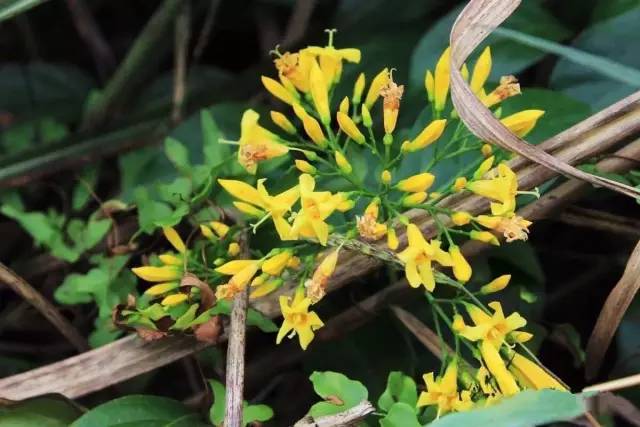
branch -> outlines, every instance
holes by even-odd
[[[188,48],[190,36],[190,31],[191,9],[190,2],[186,1],[179,10],[179,14],[175,19],[174,65],[173,105],[171,118],[174,125],[178,124],[182,120],[183,114],[183,106],[186,95],[187,87],[187,64]]]
[[[337,414],[314,418],[310,416],[305,417],[294,424],[294,427],[343,427],[353,425],[358,421],[375,411],[371,403],[367,401],[363,401],[354,407],[343,412]]]

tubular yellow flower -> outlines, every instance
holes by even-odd
[[[276,125],[285,132],[292,135],[296,133],[296,128],[289,120],[285,115],[280,112],[275,111],[271,111],[270,116],[274,124]]]
[[[342,172],[348,175],[352,173],[352,167],[351,165],[346,158],[341,152],[336,150],[335,153],[335,160],[338,167]]]
[[[401,180],[396,184],[396,188],[401,191],[406,192],[410,192],[415,193],[420,192],[424,192],[430,188],[434,184],[435,177],[432,173],[423,173],[417,174],[405,179]]]
[[[388,68],[384,68],[383,70],[374,77],[372,81],[366,96],[364,104],[370,110],[380,95],[380,91],[388,84],[389,78],[389,72]]]
[[[273,276],[279,276],[286,267],[292,255],[291,251],[286,250],[264,261],[261,268],[263,272]]]
[[[337,119],[340,129],[350,138],[356,142],[361,145],[365,143],[365,136],[362,134],[353,121],[348,115],[338,110],[337,115]]]
[[[452,223],[458,226],[463,226],[469,224],[471,220],[472,216],[467,212],[461,211],[457,211],[459,212],[454,212],[451,216]]]
[[[502,119],[501,123],[520,138],[525,137],[535,126],[538,120],[545,112],[542,110],[537,110],[534,109],[530,110],[525,110],[514,114]]]
[[[516,205],[515,198],[518,192],[518,185],[517,176],[505,163],[501,163],[491,178],[476,180],[467,183],[466,188],[476,194],[495,201],[491,203],[491,211],[493,215],[507,215],[514,212]]]
[[[336,30],[329,30],[329,45],[324,47],[310,46],[304,50],[318,57],[322,71],[325,77],[327,84],[331,85],[339,82],[342,72],[342,61],[345,60],[352,63],[359,63],[361,59],[361,54],[360,50],[353,48],[348,48],[336,49],[333,45],[333,33]]]
[[[483,160],[483,161],[478,168],[474,173],[473,178],[475,180],[477,180],[481,178],[492,168],[494,160],[495,160],[495,156],[491,156]]]
[[[180,266],[184,264],[184,261],[182,257],[176,256],[174,254],[170,253],[160,254],[159,257],[160,261],[165,265],[167,265]]]
[[[163,233],[165,237],[176,250],[182,254],[186,252],[186,247],[183,241],[179,235],[173,227],[163,227]]]
[[[208,226],[201,224],[200,225],[200,229],[203,236],[208,239],[215,239],[216,237],[213,232]]]
[[[227,235],[230,229],[231,228],[227,225],[221,222],[217,221],[212,221],[208,224],[218,237],[223,238]]]
[[[379,206],[380,200],[376,198],[371,201],[371,203],[366,208],[363,216],[356,217],[357,221],[356,222],[359,235],[366,240],[373,241],[377,241],[384,237],[387,231],[387,226],[377,222],[379,214]]]
[[[350,106],[349,102],[349,98],[345,96],[341,102],[340,102],[338,110],[343,113],[348,115]]]
[[[265,88],[274,96],[284,102],[290,105],[294,105],[299,103],[299,99],[297,98],[280,83],[273,79],[262,75],[261,80]]]
[[[179,286],[179,282],[175,281],[171,282],[160,283],[150,287],[143,293],[146,295],[153,296],[157,296],[161,295],[178,288]]]
[[[427,197],[427,193],[425,192],[415,192],[417,193],[412,193],[402,198],[401,202],[403,206],[408,207],[412,207],[422,203]]]
[[[295,165],[297,169],[304,173],[307,173],[313,175],[317,172],[317,169],[312,165],[308,162],[304,160],[297,159],[296,161],[295,159]]]
[[[487,368],[496,380],[501,391],[505,396],[509,396],[518,393],[520,390],[515,380],[512,375],[507,369],[497,349],[487,341],[482,341],[480,345],[480,351]]]
[[[459,192],[463,190],[465,187],[467,183],[467,179],[464,177],[457,177],[455,181],[453,187],[453,188],[455,192]]]
[[[315,108],[318,113],[323,124],[328,125],[331,120],[328,97],[328,86],[323,73],[317,63],[314,61],[311,68],[310,77],[310,91]]]
[[[469,264],[462,254],[458,246],[454,245],[450,247],[449,252],[451,256],[453,270],[454,276],[457,280],[463,283],[467,282],[470,278],[472,274],[472,270]]]
[[[238,201],[234,201],[233,204],[238,210],[248,215],[255,217],[261,217],[265,215],[264,211],[250,204],[243,202]]]
[[[361,108],[361,112],[363,125],[367,128],[371,128],[373,124],[369,109],[368,108],[364,103]]]
[[[488,294],[498,292],[506,288],[510,281],[511,277],[510,273],[505,275],[502,275],[496,278],[487,284],[481,287],[480,292],[483,294]]]
[[[457,379],[458,375],[457,370],[457,362],[454,358],[447,367],[443,376],[437,381],[434,380],[434,373],[429,373],[422,376],[426,386],[426,391],[420,393],[417,403],[417,407],[437,405],[437,417],[444,415],[450,412],[457,412],[469,410],[473,407],[473,403],[471,399],[471,394],[469,390],[458,391]]]
[[[424,129],[415,139],[410,142],[403,143],[402,148],[402,152],[414,152],[425,148],[437,140],[443,133],[447,122],[445,119],[433,120],[429,125],[427,125]]]
[[[491,145],[489,144],[483,144],[481,148],[481,151],[482,155],[486,158],[492,155],[493,150]]]
[[[217,272],[224,274],[229,274],[228,271],[235,271],[227,284],[234,292],[242,291],[249,284],[260,268],[261,262],[257,260],[249,260],[250,262],[246,263],[230,264],[235,261],[231,261],[216,269]],[[230,267],[241,266],[241,268],[236,267],[235,270]],[[244,262],[248,260],[240,260]]]
[[[528,238],[529,226],[533,223],[517,215],[513,214],[514,215],[500,216],[495,216],[481,215],[476,218],[476,221],[483,226],[503,234],[507,242],[511,242],[515,240],[521,240],[526,241]]]
[[[281,296],[279,300],[282,314],[284,319],[276,339],[276,343],[280,343],[284,337],[288,335],[291,331],[298,335],[301,348],[305,350],[314,337],[314,331],[322,327],[324,324],[315,312],[308,310],[312,302],[309,298],[304,297],[304,293],[299,290],[295,294],[292,303],[291,298],[286,296]]]
[[[441,56],[436,66],[434,76],[434,107],[436,111],[441,111],[444,109],[447,99],[449,89],[450,55],[450,49],[448,46]]]
[[[391,250],[396,251],[399,245],[399,242],[395,229],[391,228],[389,228],[387,234],[387,247]]]
[[[490,47],[486,47],[481,54],[475,64],[472,75],[471,80],[470,86],[472,90],[475,94],[480,94],[490,74],[492,66],[491,50]]]
[[[228,247],[227,254],[232,257],[233,257],[237,256],[240,252],[240,248],[239,244],[235,242],[231,242]]]
[[[483,104],[488,108],[489,108],[510,97],[521,94],[520,87],[517,79],[513,76],[505,76],[501,77],[499,86],[490,93],[485,95],[482,90],[479,94]]]
[[[152,282],[168,282],[178,280],[182,278],[183,270],[175,266],[164,266],[160,267],[150,266],[143,266],[141,267],[136,267],[131,269],[134,274],[145,281]]]
[[[234,275],[246,268],[260,263],[258,260],[231,260],[216,268],[216,272],[226,275]]]
[[[443,266],[453,266],[451,256],[440,248],[440,241],[434,240],[428,243],[425,239],[418,227],[414,224],[407,225],[408,244],[407,248],[398,254],[398,258],[405,264],[405,275],[410,285],[415,288],[423,284],[428,291],[432,292],[435,287],[435,281],[432,268],[432,262],[436,262]]]
[[[352,102],[354,105],[358,105],[361,101],[361,99],[364,89],[366,81],[364,73],[360,73],[358,77],[354,86],[353,94],[352,98]]]
[[[480,241],[485,243],[489,243],[496,246],[500,246],[500,243],[494,234],[486,231],[482,231],[472,230],[470,233],[470,238],[473,240]]]
[[[187,295],[182,293],[177,293],[179,294],[175,294],[167,296],[161,301],[161,305],[166,306],[175,306],[187,300],[188,296]]]
[[[404,90],[404,85],[397,85],[393,80],[392,74],[390,72],[387,84],[380,90],[380,95],[383,95],[383,118],[385,133],[390,134],[394,131],[396,126],[400,103]]]
[[[280,143],[278,136],[269,131],[258,124],[259,114],[253,110],[249,109],[243,113],[241,121],[241,136],[239,141],[238,162],[251,174],[255,174],[259,162],[282,156],[288,153],[288,147]]]
[[[303,126],[305,130],[310,139],[316,144],[321,147],[326,147],[327,143],[328,143],[320,125],[317,120],[309,115],[305,115],[303,119]]]
[[[313,277],[305,282],[306,294],[309,299],[315,304],[323,298],[326,293],[326,289],[329,280],[335,270],[338,261],[339,249],[337,249],[332,251],[327,255],[324,258],[320,263],[314,272]]]
[[[478,307],[468,304],[466,306],[467,311],[476,326],[467,326],[464,330],[460,332],[460,335],[472,341],[477,341],[481,340],[489,343],[498,350],[505,341],[507,335],[526,325],[526,320],[517,313],[513,313],[505,318],[500,302],[493,302],[488,305],[494,310],[494,314],[491,316]]]
[[[537,390],[546,389],[554,389],[562,391],[569,391],[558,381],[537,364],[527,358],[516,352],[514,352],[509,366],[509,370],[518,380],[524,387]]]
[[[434,77],[431,71],[427,69],[425,76],[425,88],[427,93],[427,97],[429,102],[433,102],[434,99],[435,83]]]
[[[463,318],[460,314],[455,314],[453,318],[452,325],[452,329],[457,333],[461,332],[466,326],[466,325]]]
[[[256,286],[256,289],[251,292],[249,297],[251,300],[259,298],[267,295],[273,292],[279,288],[284,282],[282,279],[273,279],[267,281],[262,284]]]
[[[275,65],[279,73],[281,81],[285,79],[293,84],[294,87],[304,93],[309,92],[309,74],[312,63],[315,57],[305,49],[299,51],[301,52],[290,54],[292,53],[287,52],[281,55],[276,52],[277,57],[274,60]]]
[[[385,169],[385,170],[382,171],[380,177],[381,182],[387,185],[391,182],[392,178],[392,175],[390,171]]]

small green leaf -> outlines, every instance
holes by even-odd
[[[258,327],[262,331],[268,333],[275,332],[279,329],[275,323],[270,319],[255,309],[249,308],[247,312],[247,324],[250,326],[254,326]]]
[[[413,379],[400,372],[390,372],[387,383],[387,387],[378,400],[378,407],[384,411],[388,412],[393,404],[397,402],[403,402],[409,405],[411,407],[415,409],[418,397],[416,385]]]
[[[182,330],[190,327],[195,317],[196,312],[200,304],[192,304],[186,312],[179,317],[171,327],[170,329],[175,330]]]
[[[421,424],[418,422],[415,405],[413,406],[403,402],[395,402],[389,409],[387,414],[380,422],[381,427],[421,427]]]
[[[335,414],[351,408],[357,405],[368,398],[368,392],[365,386],[358,381],[352,380],[340,373],[328,371],[324,372],[319,372],[315,371],[309,378],[313,384],[315,392],[326,401],[316,403],[310,408],[309,413],[312,417],[318,417]]]
[[[243,424],[246,425],[257,421],[260,422],[264,422],[270,420],[274,414],[272,409],[268,406],[263,404],[259,405],[250,405],[245,402],[243,409]]]
[[[224,385],[219,382],[215,380],[209,380],[210,385],[213,393],[213,403],[210,409],[209,416],[210,422],[215,426],[221,425],[224,420],[225,403],[226,395],[226,391]]]
[[[229,155],[229,147],[224,145],[219,142],[221,136],[218,127],[213,118],[210,111],[203,109],[200,113],[200,117],[202,129],[203,145],[205,164],[211,167],[218,165]]]
[[[147,189],[143,187],[138,187],[134,192],[134,196],[135,202],[138,208],[138,220],[140,229],[145,233],[150,234],[155,230],[157,222],[163,221],[170,217],[173,213],[171,207],[166,203],[152,200]]]
[[[98,168],[91,166],[83,169],[78,181],[74,188],[72,198],[72,206],[73,210],[81,210],[87,203],[91,196],[91,191],[93,191],[98,177]]]
[[[180,142],[173,138],[169,137],[166,138],[164,143],[165,149],[165,154],[174,165],[180,172],[184,173],[188,172],[190,167],[189,154],[188,149]]]

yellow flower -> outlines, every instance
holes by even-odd
[[[307,173],[312,175],[316,173],[317,169],[307,161],[299,159],[298,159],[296,160],[295,161],[295,165],[297,169],[304,173]]]
[[[366,208],[363,216],[356,217],[357,223],[357,228],[360,236],[369,241],[377,241],[384,237],[387,231],[387,226],[377,222],[379,211],[379,199],[375,198]]]
[[[434,77],[431,71],[427,70],[425,74],[425,88],[427,93],[427,97],[429,102],[433,102],[434,97],[435,83]]]
[[[482,155],[486,158],[487,157],[491,156],[493,150],[491,145],[486,143],[482,145],[481,150]]]
[[[395,229],[391,228],[389,228],[387,234],[387,247],[391,250],[395,251],[398,247],[399,246],[399,242]]]
[[[520,87],[517,79],[513,76],[505,76],[501,77],[499,86],[490,93],[486,95],[482,89],[481,89],[478,95],[484,105],[489,108],[510,97],[521,94]]]
[[[498,166],[494,174],[486,179],[475,180],[468,183],[466,188],[476,194],[490,199],[496,201],[491,203],[491,212],[495,215],[506,215],[514,212],[516,205],[515,198],[518,192],[518,186],[517,175],[505,164],[503,163]]]
[[[492,62],[491,53],[490,47],[486,47],[481,54],[475,64],[472,75],[470,84],[471,90],[476,94],[480,94],[490,74],[492,66]]]
[[[301,210],[296,214],[291,228],[290,239],[297,239],[301,236],[307,238],[316,238],[322,245],[326,245],[329,233],[329,226],[324,220],[333,213],[344,200],[344,196],[337,194],[333,195],[328,191],[318,192],[314,192],[315,184],[315,180],[310,174],[303,174],[299,177],[299,181],[301,204]]]
[[[226,236],[230,229],[231,228],[227,225],[221,222],[217,221],[212,221],[208,224],[218,237],[223,238]]]
[[[288,153],[288,147],[280,143],[278,136],[272,133],[258,124],[259,114],[253,110],[249,109],[244,112],[241,121],[241,134],[239,142],[238,161],[250,174],[255,174],[259,162],[282,156]]]
[[[233,204],[238,210],[250,216],[260,218],[266,215],[264,211],[250,204],[243,202],[238,201],[234,201]]]
[[[352,166],[351,165],[343,154],[339,150],[335,150],[335,158],[336,164],[340,170],[341,171],[345,174],[347,175],[351,174],[352,170]]]
[[[319,123],[316,119],[309,115],[305,113],[302,119],[305,131],[311,140],[316,144],[321,147],[326,147],[327,143],[328,143],[326,138]]]
[[[216,287],[216,295],[219,292],[229,298],[246,288],[256,274],[260,267],[262,262],[259,260],[232,260],[215,269],[216,272],[226,275],[231,275],[230,279],[225,286],[225,288],[218,290],[221,286]]]
[[[459,281],[463,283],[467,282],[470,278],[472,274],[472,270],[469,264],[462,254],[460,249],[457,245],[452,245],[449,250],[451,258],[454,277]]]
[[[435,120],[425,127],[423,131],[413,140],[404,142],[401,148],[403,152],[414,152],[425,148],[437,140],[443,133],[447,122],[444,118],[439,120]]]
[[[472,216],[467,212],[461,211],[457,211],[459,212],[455,212],[451,215],[451,219],[454,224],[458,226],[463,226],[469,224],[471,220]]]
[[[208,226],[201,224],[200,223],[200,228],[202,235],[206,238],[211,240],[216,238],[213,232]]]
[[[526,241],[528,238],[529,226],[533,223],[515,214],[507,213],[507,216],[496,216],[480,215],[476,218],[476,222],[487,228],[491,229],[503,234],[507,242],[511,242],[515,240],[521,240]]]
[[[346,114],[338,110],[337,115],[337,119],[340,129],[350,138],[359,144],[365,144],[365,137],[358,128],[351,118]]]
[[[425,239],[418,227],[414,224],[407,225],[408,244],[407,248],[398,254],[398,258],[405,264],[405,274],[409,284],[413,287],[419,287],[422,283],[429,292],[434,291],[435,285],[435,281],[431,264],[435,261],[444,266],[452,266],[452,261],[451,256],[440,248],[440,241],[434,240],[428,243]]]
[[[292,251],[286,250],[264,261],[261,268],[263,272],[273,276],[279,276],[284,269],[286,268],[289,261],[292,256]]]
[[[469,410],[473,407],[470,391],[466,390],[459,392],[457,382],[457,361],[453,360],[447,367],[443,376],[437,381],[434,380],[434,374],[430,373],[423,375],[423,379],[426,385],[427,390],[421,393],[417,402],[417,407],[437,405],[437,418],[450,412],[457,412]]]
[[[329,30],[329,45],[324,47],[312,46],[305,49],[309,53],[318,57],[320,63],[320,67],[325,77],[327,84],[331,85],[336,83],[340,80],[342,72],[342,62],[345,60],[352,63],[359,63],[361,59],[361,54],[360,50],[353,48],[348,48],[336,49],[332,44],[332,39],[334,30]]]
[[[338,111],[343,113],[348,115],[350,107],[349,104],[349,99],[346,95],[342,100],[339,105]]]
[[[364,104],[369,111],[380,95],[380,91],[386,86],[389,80],[389,72],[387,68],[385,68],[374,77],[372,81],[366,96]]]
[[[481,340],[489,343],[497,349],[501,347],[509,334],[526,325],[526,320],[516,312],[505,318],[500,302],[493,302],[488,305],[494,310],[494,314],[491,316],[478,307],[470,304],[466,305],[467,312],[473,321],[475,326],[468,326],[459,334],[472,341],[477,341]]]
[[[158,296],[178,288],[179,286],[179,282],[175,281],[171,282],[160,283],[150,287],[143,293],[151,296]]]
[[[480,344],[480,352],[487,368],[493,376],[498,384],[500,390],[503,395],[508,396],[518,393],[520,390],[512,374],[508,370],[498,350],[487,340],[483,340]]]
[[[464,177],[457,177],[455,181],[453,187],[453,188],[455,192],[459,192],[463,190],[465,187],[467,183],[467,179]]]
[[[287,52],[281,55],[279,55],[277,51],[275,52],[277,56],[274,60],[274,63],[279,73],[281,81],[285,79],[293,84],[296,89],[304,93],[308,92],[309,88],[309,74],[314,56],[304,49],[297,53],[291,53]]]
[[[483,294],[488,294],[498,292],[506,288],[510,281],[511,277],[510,273],[505,275],[502,275],[496,278],[487,284],[481,287],[480,292]]]
[[[183,273],[182,269],[176,266],[165,265],[161,267],[149,266],[144,266],[132,268],[132,272],[137,276],[142,279],[149,282],[168,282],[178,280],[182,278]]]
[[[335,270],[338,261],[339,249],[337,249],[332,251],[323,259],[314,272],[312,278],[306,281],[305,285],[307,297],[311,299],[312,303],[316,303],[323,298],[326,293],[326,289],[329,280]]]
[[[180,237],[176,230],[172,227],[163,227],[163,233],[165,237],[170,243],[179,253],[184,254],[186,251],[186,247],[183,241]]]
[[[284,102],[290,105],[295,105],[299,103],[298,97],[288,90],[279,82],[271,78],[262,75],[261,80],[265,88],[274,96]]]
[[[537,390],[544,389],[554,389],[562,391],[569,391],[563,385],[536,363],[516,352],[514,352],[508,369],[513,374],[523,387]]]
[[[164,253],[166,254],[162,254],[158,257],[163,264],[166,265],[180,266],[184,264],[184,260],[181,256],[177,256],[171,253]]]
[[[448,47],[443,53],[437,63],[434,75],[434,107],[436,111],[442,111],[445,106],[449,89],[449,82],[450,78],[449,74],[450,70],[450,48]]]
[[[538,120],[545,112],[542,110],[537,110],[533,109],[531,110],[525,110],[511,115],[502,119],[501,118],[501,123],[520,138],[525,137],[535,126]]]
[[[365,75],[364,73],[360,73],[358,77],[354,86],[353,94],[352,98],[352,102],[355,106],[361,102],[361,98],[363,93],[366,81],[365,79]]]
[[[411,193],[408,195],[402,198],[401,202],[403,206],[408,207],[412,207],[422,203],[427,197],[427,193],[425,192],[418,192],[414,193]]]
[[[323,124],[328,125],[331,121],[328,97],[328,86],[323,73],[317,63],[318,62],[313,61],[310,74],[310,91],[313,102]]]
[[[391,182],[392,178],[391,172],[390,171],[385,169],[385,170],[382,171],[380,177],[381,182],[387,185]]]
[[[282,279],[273,279],[265,282],[259,285],[256,285],[256,288],[250,294],[250,299],[254,299],[262,297],[267,295],[271,293],[280,287],[284,282]]]
[[[231,242],[228,247],[227,252],[227,253],[230,257],[234,257],[238,255],[239,255],[241,249],[239,244],[236,242]]]
[[[271,111],[270,116],[274,124],[275,124],[281,129],[285,132],[292,135],[296,133],[296,128],[286,116],[280,112],[275,111]]]
[[[432,185],[435,179],[435,177],[432,173],[423,173],[417,174],[405,179],[400,181],[396,184],[396,188],[401,191],[406,192],[410,192],[414,193],[419,192],[423,192],[429,189]]]
[[[187,300],[188,298],[187,294],[181,293],[177,293],[179,294],[175,294],[167,296],[161,301],[161,305],[166,306],[175,306]]]
[[[393,80],[392,74],[390,72],[387,84],[380,90],[380,93],[383,97],[383,118],[385,133],[390,134],[393,132],[396,126],[400,103],[404,90],[404,85],[397,85]]]
[[[473,240],[480,241],[485,243],[489,243],[496,246],[500,246],[500,243],[494,234],[486,231],[482,231],[472,230],[470,233],[470,238]]]
[[[285,336],[291,332],[298,335],[300,344],[303,350],[305,350],[314,337],[314,331],[322,327],[324,324],[315,312],[308,310],[312,302],[309,298],[304,297],[304,293],[300,289],[296,292],[292,302],[290,297],[285,296],[281,296],[279,300],[282,314],[284,319],[276,339],[276,343],[280,343]]]
[[[222,187],[234,197],[250,204],[258,207],[266,211],[273,221],[277,232],[282,240],[287,240],[291,228],[284,216],[299,198],[300,194],[298,185],[275,196],[269,195],[264,185],[265,178],[258,180],[257,189],[241,181],[219,179],[218,181]]]

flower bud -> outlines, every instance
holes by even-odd
[[[388,248],[395,251],[397,249],[399,245],[399,241],[396,234],[395,229],[391,228],[389,228],[387,232],[387,244]]]
[[[466,326],[466,325],[463,318],[460,314],[455,314],[453,318],[452,327],[453,331],[458,333],[459,332],[463,330]]]
[[[429,102],[433,102],[434,96],[434,77],[431,71],[427,69],[425,76],[425,88],[427,93],[427,97]]]
[[[381,182],[387,185],[391,182],[392,178],[392,175],[390,171],[385,169],[386,170],[383,170],[380,176],[380,178]]]
[[[307,114],[303,119],[303,124],[305,131],[312,141],[316,144],[321,147],[326,147],[327,143],[327,139],[325,137],[320,125],[316,119]]]
[[[470,239],[480,241],[485,243],[489,243],[496,246],[500,246],[500,243],[494,234],[490,232],[486,231],[480,231],[474,230],[470,232]]]
[[[387,68],[385,68],[373,78],[365,99],[365,105],[370,109],[374,104],[380,95],[380,91],[388,84],[389,78],[389,72]]]
[[[226,236],[230,229],[231,228],[227,225],[221,222],[217,221],[212,221],[207,225],[209,225],[218,236],[218,237],[223,238]]]
[[[261,79],[264,86],[272,95],[284,102],[290,105],[295,105],[299,103],[299,99],[295,96],[289,91],[280,83],[273,79],[262,75]]]
[[[472,216],[467,212],[461,211],[457,211],[459,212],[455,212],[451,215],[451,219],[454,224],[458,226],[463,226],[469,224],[471,220]]]
[[[427,197],[427,193],[425,192],[417,192],[413,193],[409,194],[411,195],[405,196],[402,200],[402,205],[406,207],[412,207],[422,203]]]
[[[423,130],[414,140],[407,144],[403,144],[402,150],[405,152],[414,152],[425,148],[437,140],[443,133],[447,122],[444,118],[439,120],[435,120],[425,127]]]
[[[307,173],[311,175],[314,175],[317,171],[316,167],[315,167],[305,160],[304,160],[299,159],[295,160],[295,165],[298,170],[304,173]]]
[[[482,162],[476,171],[474,172],[473,179],[476,180],[480,179],[492,168],[494,160],[495,160],[495,156],[490,156]]]
[[[211,229],[205,225],[202,225],[201,223],[200,228],[201,232],[204,237],[210,240],[212,240],[216,239],[216,237]]]
[[[481,149],[481,151],[482,155],[486,158],[490,156],[491,156],[493,150],[492,149],[492,145],[484,143]]]
[[[465,187],[467,183],[467,179],[464,177],[457,177],[455,181],[453,187],[453,188],[455,192],[459,192],[463,190]]]
[[[426,173],[417,174],[410,177],[402,180],[396,184],[396,188],[401,191],[415,193],[420,192],[424,192],[431,187],[436,177],[433,174],[425,172]]]
[[[340,151],[336,151],[335,154],[335,160],[338,167],[343,173],[348,174],[346,175],[351,174],[352,170],[352,166],[351,165],[345,157]]]
[[[367,104],[363,104],[361,108],[361,112],[363,125],[367,128],[371,128],[372,126],[372,120],[369,109],[366,105]]]
[[[462,254],[459,247],[455,245],[452,245],[449,250],[452,260],[454,277],[458,280],[463,283],[467,282],[470,279],[472,272],[471,266],[469,264]]]
[[[233,203],[236,208],[240,211],[248,215],[255,217],[261,217],[265,215],[264,211],[250,204],[244,202],[238,201],[234,201]]]
[[[503,275],[496,278],[487,284],[481,287],[480,292],[483,294],[488,294],[497,292],[505,289],[508,285],[512,276],[508,274],[507,275]]]
[[[270,111],[270,115],[273,122],[275,124],[281,129],[285,132],[289,134],[294,134],[297,132],[295,127],[284,114],[276,111]]]
[[[352,139],[356,142],[361,145],[365,143],[365,138],[351,118],[346,114],[340,111],[337,114],[337,120],[340,128],[348,137]]]
[[[274,256],[266,260],[265,260],[261,267],[263,272],[268,274],[272,276],[279,276],[286,267],[288,262],[292,255],[291,251],[286,250]]]
[[[348,97],[345,96],[339,105],[339,111],[344,114],[348,115],[349,111],[349,101]]]
[[[353,104],[356,105],[360,103],[361,102],[361,98],[363,93],[366,81],[365,82],[365,77],[364,73],[360,73],[358,77],[354,86],[354,89],[352,99]]]
[[[234,257],[240,254],[240,246],[238,243],[234,242],[233,242],[229,244],[227,253],[228,253],[229,256]]]

